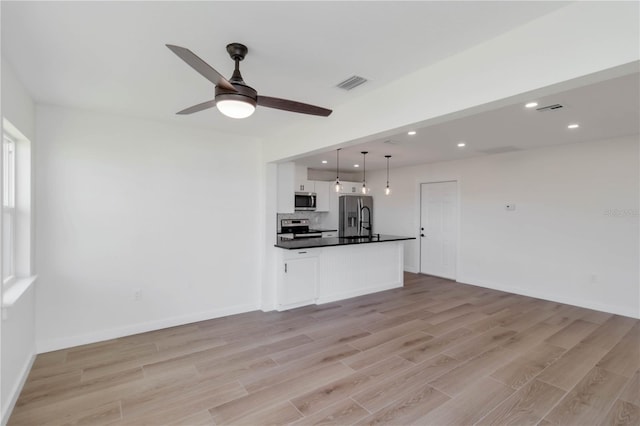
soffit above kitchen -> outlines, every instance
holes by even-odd
[[[346,144],[340,151],[340,172],[361,172],[363,159],[361,151],[367,151],[366,166],[367,171],[386,169],[385,155],[391,155],[390,163],[393,168],[539,148],[548,146],[632,136],[637,138],[640,131],[640,63],[636,62],[603,72],[601,76],[586,76],[597,81],[593,83],[565,82],[554,88],[544,88],[530,93],[517,95],[511,100],[502,100],[500,106],[484,105],[478,108],[479,112],[466,111],[462,117],[440,117],[435,124],[431,121],[378,135],[372,135],[357,143]],[[336,150],[328,150],[295,159],[295,163],[312,169],[336,171]],[[613,78],[599,79],[609,74],[624,74]],[[528,102],[538,103],[535,107],[526,108]],[[566,86],[579,86],[566,90],[562,90]],[[572,124],[579,124],[577,128],[567,128]],[[409,131],[416,133],[410,136]]]
[[[220,132],[259,137],[270,135],[296,122],[296,114],[260,108],[250,119],[236,120],[223,116],[214,109],[187,116],[175,116],[176,111],[213,98],[213,85],[191,70],[165,47],[166,43],[188,47],[223,74],[230,76],[234,68],[225,49],[227,43],[240,42],[249,46],[249,56],[241,65],[245,81],[266,96],[276,96],[334,109],[364,94],[391,83],[405,75],[472,47],[565,6],[570,2],[20,2],[2,1],[2,55],[14,69],[36,102],[161,120],[216,129]],[[347,91],[335,86],[354,74],[369,79],[366,83]]]

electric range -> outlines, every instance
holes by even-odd
[[[281,232],[279,235],[280,238],[285,239],[316,238],[322,238],[322,232],[310,229],[309,224],[309,219],[281,219]]]

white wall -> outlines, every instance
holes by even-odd
[[[30,287],[12,307],[4,312],[5,318],[0,323],[0,420],[5,423],[21,389],[35,355],[35,313],[34,288]],[[19,131],[33,142],[35,133],[35,104],[7,62],[2,58],[1,100],[2,116],[9,120]]]
[[[5,424],[24,384],[36,355],[35,332],[35,317],[34,313],[35,299],[35,286],[31,286],[10,309],[5,312],[6,317],[2,321],[2,343],[1,373],[2,399],[2,424]]]
[[[262,177],[260,142],[216,133],[210,130],[182,127],[158,122],[49,106],[37,106],[37,118],[36,199],[41,213],[37,219],[37,264],[40,278],[37,294],[37,340],[39,352],[255,309],[259,306],[261,273],[259,236],[262,220],[258,200]],[[134,301],[134,289],[141,289],[141,300]]]
[[[453,180],[459,181],[460,219],[460,233],[457,281],[640,318],[639,235],[639,136],[625,138],[574,144],[404,168],[391,169],[392,196],[386,197],[382,193],[386,179],[386,172],[372,172],[370,182],[376,202],[375,232],[417,236],[420,224],[419,183]],[[406,244],[405,269],[419,271],[419,239]],[[505,203],[516,203],[516,211],[504,211]]]
[[[2,60],[2,78],[1,83],[2,115],[6,118],[30,140],[33,141],[35,136],[35,103],[11,67],[3,57]]]

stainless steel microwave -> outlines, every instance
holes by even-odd
[[[297,211],[316,211],[316,193],[304,192],[295,192],[295,200],[294,209]]]

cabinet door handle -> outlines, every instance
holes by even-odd
[[[305,254],[308,252],[304,251],[300,251],[300,252],[297,253],[299,254]]]
[[[287,269],[287,263],[285,263],[284,266],[284,272],[287,273],[288,272]]]

